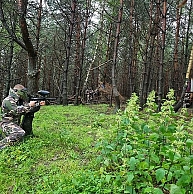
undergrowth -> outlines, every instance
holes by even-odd
[[[100,166],[97,172],[95,171],[96,180],[98,180],[96,187],[95,193],[129,193],[133,194],[140,193],[145,193],[164,194],[162,193],[179,194],[192,193],[193,189],[193,158],[192,147],[193,143],[192,136],[192,130],[193,120],[187,121],[186,118],[188,116],[186,110],[182,109],[180,113],[175,113],[173,110],[173,106],[174,102],[173,97],[174,93],[172,89],[167,95],[167,99],[163,103],[161,111],[157,113],[157,106],[155,102],[155,92],[152,92],[149,96],[145,107],[143,111],[141,111],[138,103],[138,98],[135,93],[132,96],[124,112],[119,114],[119,121],[117,126],[114,130],[114,136],[110,141],[104,140],[98,143],[98,148],[100,152],[98,159]]]
[[[157,113],[157,106],[155,102],[155,92],[151,92],[147,100],[144,110],[140,110],[137,94],[133,94],[128,102],[124,111],[121,111],[116,114],[106,114],[107,105],[77,106],[48,106],[44,107],[36,114],[33,125],[35,137],[31,137],[26,138],[19,144],[1,151],[0,156],[0,191],[3,193],[11,193],[57,194],[61,193],[72,194],[119,194],[123,193],[138,194],[148,193],[157,194],[185,194],[192,193],[193,187],[193,157],[192,148],[193,144],[192,133],[193,121],[190,117],[190,113],[183,109],[178,113],[173,112],[173,89],[167,94],[167,99],[163,103],[161,111]]]

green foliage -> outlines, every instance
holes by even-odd
[[[150,93],[144,112],[139,112],[138,98],[135,93],[132,95],[123,114],[119,114],[119,125],[114,131],[114,138],[109,141],[105,140],[98,144],[98,149],[101,153],[98,160],[100,167],[96,174],[98,173],[101,181],[105,186],[105,190],[98,192],[100,193],[165,193],[166,191],[172,193],[191,193],[193,188],[192,181],[193,176],[192,175],[193,157],[192,150],[192,121],[187,121],[184,119],[186,114],[184,110],[179,114],[174,113],[173,108],[174,101],[172,89],[167,96],[167,100],[164,101],[160,112],[157,112],[157,106],[155,103],[155,92]]]
[[[96,193],[104,194],[111,193],[115,194],[128,193],[133,194],[144,193],[161,194],[165,193],[178,194],[191,193],[193,189],[192,180],[193,155],[192,150],[193,143],[192,132],[193,120],[188,118],[187,112],[183,109],[180,113],[175,113],[172,106],[173,102],[173,91],[171,90],[168,94],[160,112],[157,112],[157,106],[155,102],[155,91],[150,93],[144,110],[140,111],[137,94],[133,94],[124,111],[115,115],[107,114],[107,106],[103,105],[89,106],[49,106],[43,107],[36,115],[34,122],[34,129],[35,137],[26,139],[18,145],[6,149],[1,152],[0,163],[0,189],[2,193],[36,193],[40,194],[49,193],[95,194]]]

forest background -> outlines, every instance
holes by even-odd
[[[193,20],[192,13],[192,1],[188,0],[186,5],[181,8],[178,8],[180,1],[166,0],[122,0],[118,1],[114,0],[79,0],[81,1],[73,0],[49,0],[45,1],[41,0],[0,0],[0,20],[1,18],[0,30],[0,90],[3,91],[0,95],[1,100],[7,95],[10,87],[17,83],[20,83],[27,86],[31,93],[35,93],[40,89],[49,90],[51,96],[57,97],[58,103],[65,105],[68,104],[69,95],[75,97],[74,103],[78,105],[78,97],[82,95],[87,87],[94,90],[99,87],[100,83],[112,85],[114,98],[119,97],[119,93],[128,100],[134,91],[139,97],[140,105],[144,104],[149,92],[154,90],[158,96],[158,102],[166,95],[170,88],[174,89],[176,98],[180,96],[184,83],[186,70],[188,65],[192,43],[192,24]]]
[[[179,97],[183,88],[192,45],[192,1],[188,0],[186,5],[178,9],[179,1],[165,0],[122,0],[118,1],[114,0],[83,0],[49,0],[45,1],[41,0],[0,0],[0,91],[0,101],[8,94],[9,88],[18,83],[25,84],[33,95],[40,89],[49,90],[51,96],[56,97],[59,104],[67,105],[71,96],[75,97],[74,104],[78,104],[79,96],[82,96],[87,88],[95,90],[99,85],[105,88],[109,87],[107,99],[113,95],[117,103],[121,96],[131,98],[125,110],[116,115],[106,112],[107,105],[75,106],[42,106],[41,115],[37,112],[34,124],[36,138],[29,138],[17,146],[3,150],[0,159],[0,190],[6,193],[84,193],[154,193],[159,194],[164,193],[179,194],[192,193],[192,166],[193,162],[192,147],[192,133],[193,119],[183,109],[179,113],[174,113],[172,107],[174,103],[173,96]],[[165,96],[168,100],[163,102],[161,111],[157,113],[157,105],[154,98],[157,94],[158,105]],[[143,112],[139,109],[146,101],[146,106]],[[167,92],[173,87],[172,94]]]

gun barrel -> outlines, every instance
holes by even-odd
[[[39,97],[33,97],[35,98],[31,98],[30,101],[35,101],[40,102],[41,101],[45,101],[46,105],[52,104],[56,104],[55,103],[56,98],[51,98],[41,97],[37,98]]]
[[[29,100],[34,101],[41,101],[52,100],[56,100],[56,98],[52,98],[42,97],[33,97]]]
[[[47,99],[44,97],[34,97],[30,98],[30,101],[45,101]]]

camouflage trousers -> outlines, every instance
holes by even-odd
[[[10,145],[12,145],[16,142],[17,142],[22,139],[22,138],[25,134],[25,131],[19,126],[15,123],[10,121],[2,121],[0,124],[0,125],[2,132],[1,131],[3,139],[0,142],[0,149],[4,148]]]

